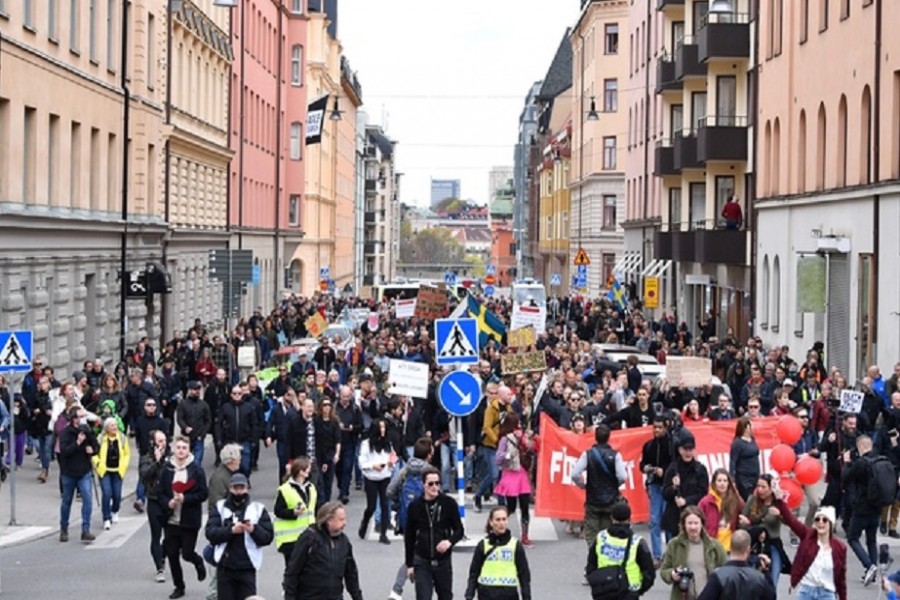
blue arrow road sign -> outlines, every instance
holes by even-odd
[[[446,285],[456,285],[456,276],[453,272],[448,272],[444,274],[444,281]]]
[[[439,366],[474,364],[478,363],[479,347],[479,339],[476,319],[468,318],[464,319],[439,319],[435,321],[435,337],[437,353],[436,362]]]
[[[495,293],[495,289],[492,285],[487,285],[484,289],[484,294],[487,296],[491,296]]]
[[[464,417],[475,411],[481,400],[481,387],[477,378],[467,371],[455,371],[446,375],[441,381],[438,391],[440,403],[450,415],[457,417]]]
[[[16,331],[0,331],[0,372],[29,372],[32,368],[32,358],[33,352],[32,343],[33,337],[31,331],[23,330]]]

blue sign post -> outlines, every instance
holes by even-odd
[[[440,366],[477,364],[479,351],[479,340],[477,324],[477,320],[472,318],[463,319],[439,319],[435,321],[435,345],[437,352],[436,363]]]
[[[465,451],[462,418],[469,415],[476,410],[481,401],[481,386],[479,380],[472,374],[467,371],[455,371],[446,375],[441,381],[438,388],[438,397],[441,404],[448,413],[456,418],[456,437],[457,497],[461,520],[465,521],[465,480],[464,473]]]

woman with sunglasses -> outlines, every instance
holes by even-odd
[[[524,546],[512,537],[508,526],[509,512],[505,506],[499,504],[490,510],[485,530],[487,535],[475,548],[471,562],[465,598],[471,600],[477,595],[480,600],[518,600],[520,588],[522,600],[531,600],[530,571]]]
[[[756,488],[753,493],[748,499],[739,520],[741,527],[746,528],[761,526],[766,529],[767,539],[763,551],[770,559],[769,574],[777,591],[778,578],[782,572],[789,573],[791,568],[790,561],[784,549],[781,537],[781,525],[785,516],[783,507],[779,507],[775,494],[777,487],[772,474],[761,474],[758,480]]]
[[[847,546],[837,539],[834,534],[836,519],[834,506],[821,506],[815,513],[812,527],[806,526],[795,517],[787,506],[780,490],[776,490],[774,494],[776,498],[776,506],[780,510],[785,522],[800,540],[790,573],[791,587],[797,589],[797,600],[847,600],[846,579],[846,564]]]

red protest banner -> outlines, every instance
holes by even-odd
[[[576,434],[560,427],[544,413],[540,425],[541,439],[538,457],[535,511],[536,516],[575,520],[583,519],[585,493],[572,482],[571,473],[580,455],[594,444],[594,433]],[[646,522],[649,517],[649,502],[640,468],[642,445],[652,437],[652,427],[644,427],[613,431],[610,441],[611,446],[621,453],[626,468],[627,480],[620,490],[631,506],[633,522]],[[685,424],[697,440],[695,458],[706,466],[710,474],[717,468],[729,468],[730,447],[734,437],[736,420]],[[772,448],[780,442],[776,433],[777,417],[767,417],[753,421],[754,436],[759,447],[763,473],[770,472],[769,455]]]

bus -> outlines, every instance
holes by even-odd
[[[547,311],[547,298],[545,288],[543,284],[532,279],[514,281],[512,288],[512,299],[513,305],[511,321],[511,328],[516,329],[533,325],[537,334],[543,333],[546,327]]]
[[[437,282],[429,280],[410,280],[401,282],[391,283],[376,285],[372,287],[372,298],[379,302],[386,300],[409,299],[416,298],[420,285],[437,286]],[[448,294],[452,294],[458,300],[464,299],[468,290],[462,284],[448,287]]]

